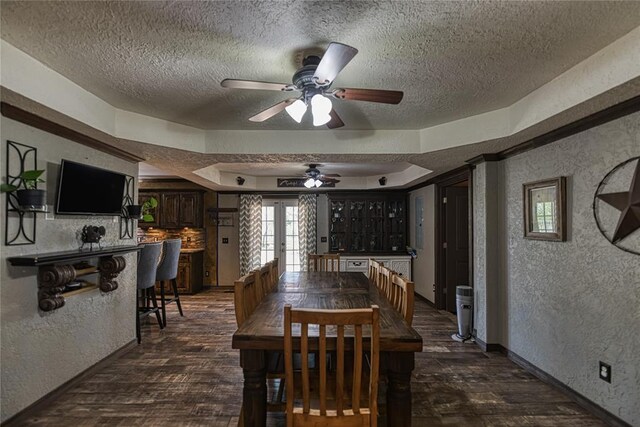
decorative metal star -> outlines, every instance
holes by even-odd
[[[604,194],[596,196],[601,200],[617,209],[621,211],[621,213],[612,239],[612,243],[616,243],[625,238],[632,233],[640,228],[640,159],[636,165],[636,169],[631,181],[630,191]]]

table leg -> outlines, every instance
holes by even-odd
[[[413,352],[390,352],[386,354],[386,372],[388,381],[387,390],[387,427],[395,426],[410,427],[412,420],[412,415],[411,374],[415,364],[415,356]]]
[[[244,427],[262,427],[266,425],[267,402],[266,367],[265,352],[258,350],[241,350],[240,355],[240,362],[243,369],[244,379],[242,412],[242,418]]]

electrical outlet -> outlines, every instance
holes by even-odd
[[[223,237],[222,240],[222,244],[228,244],[229,242],[229,238]]]
[[[599,363],[599,378],[609,383],[611,383],[611,366],[601,361]]]
[[[205,271],[205,277],[209,277],[209,271]]]
[[[327,241],[327,237],[325,236],[321,236],[321,243],[326,243]]]
[[[188,237],[186,238],[187,242],[191,242],[191,237]]]
[[[53,207],[52,205],[47,207],[47,211],[45,214],[45,220],[54,220],[55,218],[55,216],[53,211]]]

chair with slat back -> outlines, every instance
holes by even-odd
[[[258,274],[258,295],[257,299],[259,303],[262,299],[262,298],[273,290],[272,275],[272,268],[270,264],[271,263],[267,263],[260,268],[256,270]]]
[[[380,276],[380,267],[384,266],[383,262],[378,261],[372,258],[370,258],[368,262],[369,266],[369,270],[368,268],[369,273],[368,278],[369,276],[369,280],[377,286],[379,286],[380,279],[379,274]]]
[[[378,287],[384,296],[389,300],[391,300],[391,287],[392,279],[395,273],[394,271],[386,267],[381,266],[379,270],[379,285]]]
[[[340,272],[340,254],[309,254],[308,261],[309,271]]]
[[[274,258],[270,263],[271,267],[272,280],[273,288],[277,288],[277,285],[279,281],[279,260],[278,258]]]
[[[396,274],[392,276],[391,283],[391,295],[390,302],[394,307],[403,317],[408,325],[411,326],[412,324],[414,308],[414,283],[406,279],[400,275]]]
[[[255,270],[251,272],[235,281],[234,286],[234,302],[236,318],[238,327],[251,315],[260,301],[258,288],[259,284],[258,271]]]
[[[375,306],[365,309],[327,310],[293,309],[287,304],[284,309],[284,334],[286,389],[286,407],[287,427],[328,425],[333,426],[377,426],[377,397],[379,358],[379,307]],[[309,324],[319,326],[318,347],[319,353],[319,407],[311,409],[310,384],[310,372],[308,364],[309,342]],[[300,323],[300,347],[302,366],[301,370],[302,382],[302,407],[294,406],[295,390],[293,359],[293,342],[292,323]],[[360,408],[363,367],[363,325],[370,325],[371,333],[369,337],[370,361],[368,392],[368,408]],[[328,343],[331,350],[336,349],[335,390],[335,400],[328,403],[335,404],[335,409],[328,407],[327,372],[326,359]],[[351,399],[345,396],[345,346],[354,354]],[[353,326],[354,336],[345,344],[345,326]],[[327,325],[332,329],[336,325],[336,338],[327,338]],[[347,408],[349,399],[352,407]]]

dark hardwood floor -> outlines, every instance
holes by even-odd
[[[21,417],[18,425],[61,426],[236,426],[241,405],[242,376],[238,352],[231,349],[231,335],[236,330],[232,294],[211,290],[192,296],[181,296],[186,317],[180,318],[174,305],[169,306],[167,328],[160,332],[156,322],[142,322],[142,344],[68,390],[57,399],[27,418]],[[424,339],[424,351],[416,356],[416,366],[412,381],[414,426],[603,426],[602,422],[588,413],[561,392],[542,382],[498,353],[483,353],[476,345],[455,343],[449,337],[456,329],[454,316],[436,310],[417,299],[415,310],[414,326]],[[269,425],[284,426],[284,416],[269,414]]]

